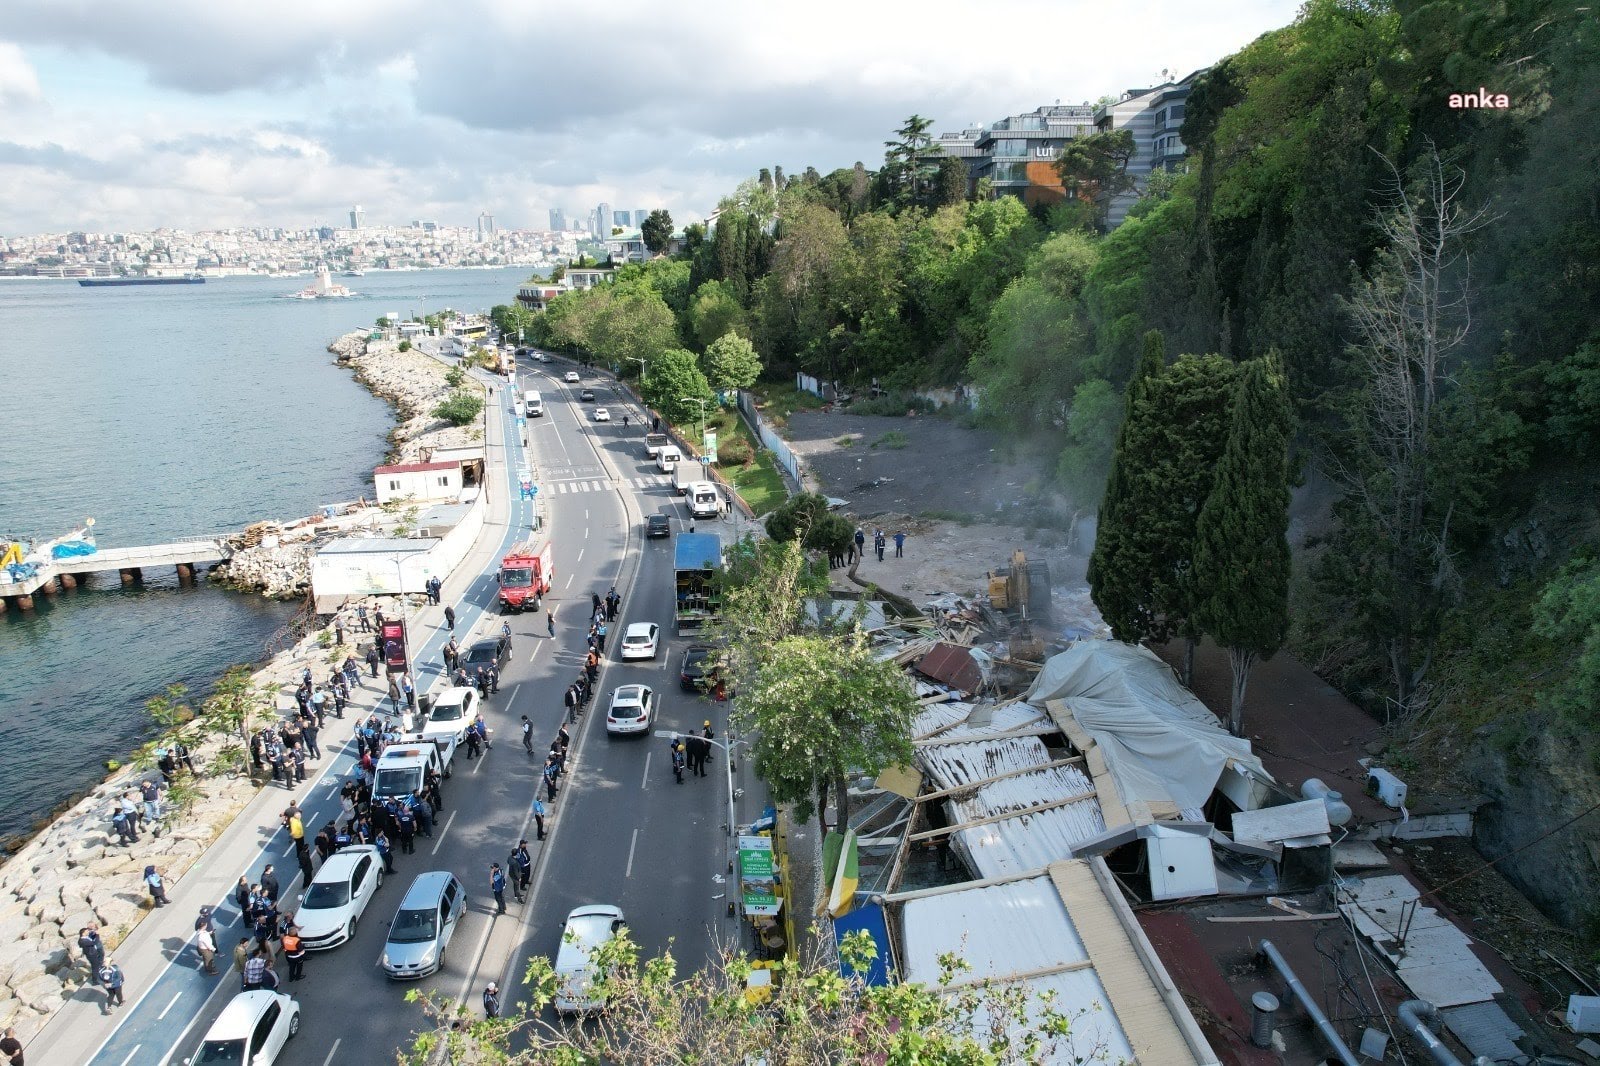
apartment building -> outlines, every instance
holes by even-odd
[[[1173,170],[1186,157],[1187,149],[1180,136],[1187,98],[1196,82],[1207,68],[1202,68],[1181,80],[1143,89],[1128,89],[1118,100],[1098,106],[1094,112],[1094,126],[1101,132],[1128,129],[1133,135],[1135,151],[1128,170],[1135,182],[1134,190],[1111,197],[1107,215],[1107,228],[1114,228],[1126,218],[1127,212],[1142,192],[1149,174],[1156,169]]]

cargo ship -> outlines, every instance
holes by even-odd
[[[182,276],[133,276],[82,278],[77,282],[83,287],[103,287],[149,285],[194,284],[203,284],[206,278],[196,273]]]

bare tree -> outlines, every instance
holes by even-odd
[[[1349,349],[1360,379],[1346,412],[1347,432],[1329,466],[1346,493],[1340,507],[1341,531],[1330,566],[1340,574],[1343,591],[1353,594],[1368,635],[1384,649],[1401,713],[1408,711],[1430,664],[1439,615],[1454,585],[1449,526],[1454,508],[1437,455],[1442,423],[1441,398],[1451,383],[1455,360],[1471,329],[1469,292],[1470,268],[1464,238],[1490,221],[1484,209],[1469,209],[1463,202],[1464,174],[1443,162],[1431,144],[1410,185],[1390,162],[1390,207],[1377,220],[1385,243],[1376,268],[1345,303],[1358,337]]]

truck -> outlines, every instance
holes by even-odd
[[[375,767],[373,793],[375,799],[408,796],[424,788],[427,770],[431,769],[442,778],[448,775],[450,767],[445,763],[438,747],[433,743],[420,742],[395,744],[384,750]]]
[[[661,433],[646,433],[645,438],[645,454],[652,459],[656,458],[661,448],[669,444],[669,438],[667,434]]]
[[[540,610],[542,596],[550,591],[553,572],[551,543],[547,540],[522,542],[516,545],[502,558],[497,578],[499,584],[498,601],[502,613],[516,613],[529,609]]]
[[[722,543],[717,533],[687,533],[677,537],[674,561],[675,624],[677,633],[693,632],[720,615],[721,599]]]
[[[703,480],[690,483],[686,494],[691,517],[697,519],[715,519],[722,513],[722,498],[714,482]]]
[[[674,464],[672,470],[673,486],[676,494],[681,496],[689,493],[693,484],[704,477],[699,463],[690,461],[681,461]]]

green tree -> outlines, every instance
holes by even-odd
[[[772,540],[780,542],[798,541],[803,544],[810,537],[812,530],[820,524],[823,516],[829,513],[826,498],[816,493],[799,493],[785,501],[766,519],[765,530]]]
[[[1600,707],[1600,566],[1591,558],[1580,558],[1566,565],[1556,577],[1546,584],[1533,610],[1534,632],[1560,646],[1572,649],[1567,658],[1567,668],[1543,694],[1547,702],[1586,727],[1592,727]]]
[[[1101,503],[1123,413],[1123,402],[1110,383],[1101,378],[1091,378],[1075,388],[1067,418],[1067,441],[1057,461],[1057,477],[1076,506],[1082,508],[1097,508]]]
[[[894,210],[915,206],[927,206],[939,193],[940,154],[929,133],[933,120],[914,114],[906,119],[904,125],[895,132],[895,139],[883,142],[886,149],[884,165],[878,174],[880,202]]]
[[[683,399],[687,397],[704,399],[708,404],[714,399],[714,395],[693,353],[676,347],[661,352],[650,362],[648,374],[641,387],[644,398],[650,406],[660,411],[674,424],[691,423],[701,415],[701,405]]]
[[[1269,658],[1281,647],[1287,634],[1290,551],[1287,539],[1290,500],[1288,454],[1292,419],[1280,360],[1273,354],[1250,361],[1243,369],[1232,406],[1230,430],[1211,488],[1196,523],[1192,576],[1195,587],[1194,624],[1228,650],[1233,677],[1229,730],[1242,736],[1244,701],[1250,672],[1257,658]]]
[[[753,734],[752,755],[758,775],[768,784],[774,802],[794,804],[800,821],[826,809],[831,789],[837,810],[835,825],[848,825],[849,808],[848,776],[856,772],[874,776],[890,765],[908,764],[912,758],[911,729],[919,705],[902,671],[894,662],[880,660],[859,630],[841,636],[791,635],[779,641],[759,664],[753,683],[743,692],[732,716],[742,731]]]
[[[654,375],[654,362],[664,350],[675,348],[678,344],[677,321],[671,310],[657,292],[647,287],[617,293],[607,300],[597,315],[590,331],[590,350],[616,361],[624,370],[632,370],[635,358],[647,360]]]
[[[688,317],[690,331],[699,348],[703,350],[716,340],[730,333],[749,336],[748,316],[729,283],[725,281],[710,280],[701,284],[696,290],[689,304]]]
[[[479,393],[463,389],[455,389],[431,411],[433,416],[458,427],[469,425],[477,420],[484,407],[484,399]]]
[[[673,231],[673,223],[670,213],[664,209],[657,209],[650,212],[641,225],[641,235],[646,248],[653,254],[659,255],[668,247]]]
[[[273,693],[265,687],[257,684],[249,667],[236,664],[226,670],[202,705],[205,725],[230,740],[213,758],[213,766],[219,773],[224,768],[240,773],[251,765],[248,755],[250,739],[254,732],[256,722],[273,713]]]
[[[750,341],[736,332],[728,332],[709,345],[700,361],[707,381],[712,389],[719,391],[748,388],[755,383],[762,369],[760,359]]]
[[[1112,197],[1132,189],[1135,181],[1127,171],[1135,151],[1132,131],[1127,129],[1101,132],[1069,140],[1056,160],[1055,167],[1064,186],[1081,198],[1098,204],[1102,220]]]

